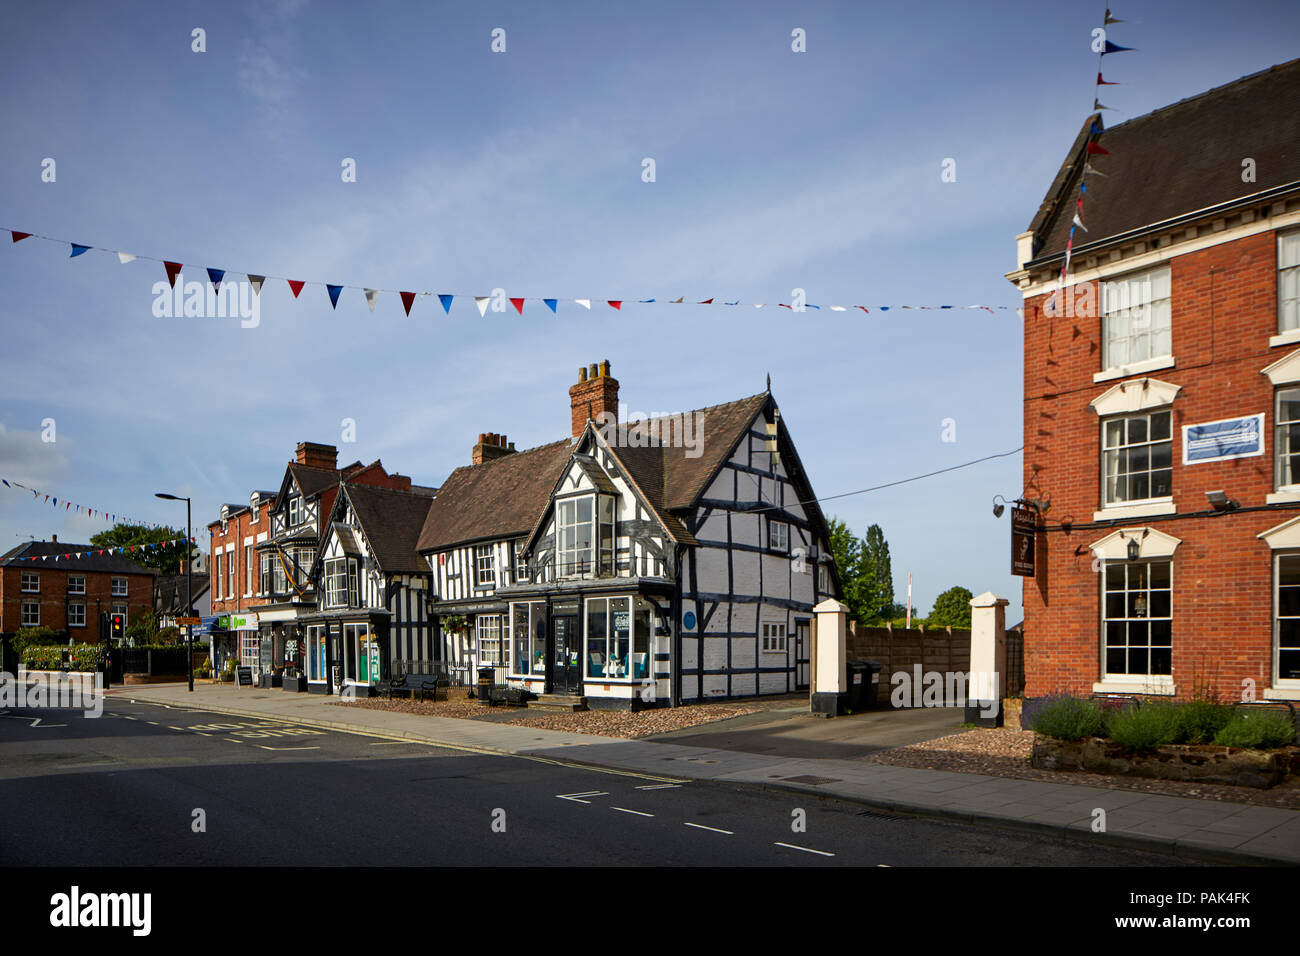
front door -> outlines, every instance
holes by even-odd
[[[810,673],[809,648],[810,626],[808,622],[796,622],[795,660],[796,664],[796,690],[808,689]]]
[[[582,640],[577,616],[555,616],[552,620],[552,628],[554,640],[552,663],[552,684],[553,694],[580,694],[582,685],[581,669],[581,654]]]

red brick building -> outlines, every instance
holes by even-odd
[[[1035,576],[1024,580],[1026,694],[1130,692],[1184,697],[1209,687],[1226,696],[1300,700],[1300,60],[1295,60],[1105,130],[1096,115],[1082,129],[1029,230],[1017,238],[1019,268],[1008,275],[1024,294],[1024,496],[1050,506],[1040,517]],[[1067,283],[1054,298],[1083,175],[1086,190]]]
[[[60,543],[55,535],[51,541],[30,541],[0,556],[0,634],[12,635],[24,627],[49,627],[80,643],[95,643],[99,641],[98,614],[121,613],[129,620],[153,607],[154,572],[120,555],[98,555],[93,545]],[[84,557],[66,558],[62,554],[92,552]]]

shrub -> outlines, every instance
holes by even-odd
[[[1214,743],[1230,747],[1254,749],[1275,749],[1291,743],[1296,739],[1296,726],[1291,717],[1276,711],[1236,712],[1223,728],[1215,735]]]
[[[1207,744],[1212,742],[1217,734],[1228,724],[1232,717],[1232,708],[1204,698],[1188,701],[1178,707],[1178,721],[1179,727],[1178,742],[1193,744]]]
[[[65,645],[43,646],[29,646],[23,651],[22,663],[29,670],[63,670],[63,652],[69,652],[69,669],[73,671],[88,672],[96,670],[102,659],[103,653],[102,648],[97,645],[79,644],[70,648]]]
[[[1112,740],[1131,751],[1140,752],[1153,750],[1159,746],[1176,742],[1180,733],[1180,707],[1169,703],[1152,703],[1139,706],[1128,706],[1113,712],[1107,718],[1107,731]]]
[[[1061,697],[1047,703],[1033,715],[1030,729],[1045,736],[1067,741],[1078,740],[1098,735],[1103,727],[1102,711],[1093,700],[1070,697]]]

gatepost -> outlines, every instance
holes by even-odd
[[[965,712],[965,722],[984,727],[1001,727],[1004,722],[1002,694],[1006,669],[1005,609],[1009,603],[1007,599],[998,597],[990,591],[979,595],[970,601],[972,612],[969,674]]]
[[[844,713],[847,696],[847,605],[834,599],[827,599],[814,608],[816,619],[812,634],[813,681],[811,691],[811,714],[832,718]]]

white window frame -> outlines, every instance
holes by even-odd
[[[128,597],[129,585],[128,578],[124,577],[113,577],[111,581],[111,597]]]
[[[1300,333],[1300,230],[1278,234],[1277,261],[1278,266],[1277,287],[1278,313],[1278,332],[1280,336],[1290,332]],[[1291,318],[1288,323],[1288,304],[1290,308]]]
[[[503,642],[501,614],[478,614],[475,619],[475,649],[479,666],[510,667],[510,652],[508,639]]]
[[[23,600],[21,603],[21,617],[20,619],[22,627],[35,627],[40,626],[40,601]]]
[[[1106,417],[1100,421],[1100,496],[1102,509],[1113,509],[1148,506],[1152,504],[1172,502],[1173,451],[1174,447],[1172,407],[1144,409]],[[1117,460],[1129,449],[1143,447],[1148,449],[1148,472],[1149,492],[1154,484],[1149,477],[1157,471],[1169,470],[1170,493],[1166,495],[1149,495],[1145,498],[1117,498],[1112,500],[1110,496],[1110,484],[1107,465],[1107,452],[1118,451]],[[1140,442],[1127,443],[1128,421],[1138,418],[1146,418],[1148,440]],[[1150,449],[1165,442],[1169,445],[1169,468],[1153,469],[1150,463]],[[1169,421],[1167,438],[1159,441],[1150,440],[1152,418],[1160,415],[1168,416]],[[1107,434],[1109,426],[1118,421],[1123,421],[1125,436],[1121,444],[1112,447],[1107,445]]]
[[[235,560],[235,553],[232,549],[226,552],[228,579],[228,587],[227,596],[232,598],[236,596],[238,584],[237,577],[237,564]]]
[[[244,546],[246,588],[245,597],[251,597],[254,592],[255,577],[254,572],[254,563],[255,549],[253,545],[249,544]]]
[[[68,607],[67,623],[69,628],[76,627],[86,627],[86,606],[85,602],[69,602]],[[74,611],[80,611],[80,621],[74,619]]]
[[[496,563],[495,544],[476,544],[474,548],[475,588],[493,588],[496,584]]]
[[[520,540],[514,544],[514,563],[515,583],[527,583],[529,579],[526,557],[524,551],[524,541]]]
[[[1283,558],[1290,558],[1300,560],[1300,551],[1290,550],[1278,550],[1273,552],[1273,565],[1272,656],[1271,668],[1274,688],[1289,690],[1300,691],[1300,678],[1283,678],[1281,670],[1281,623],[1283,619],[1280,606],[1280,565]],[[1300,614],[1286,616],[1286,620],[1300,620]]]
[[[223,596],[222,591],[224,579],[222,568],[222,552],[218,551],[213,556],[213,596],[214,600],[222,600]]]
[[[68,586],[67,593],[73,595],[86,595],[86,575],[79,575],[69,574],[67,580]]]
[[[761,626],[760,639],[760,650],[764,653],[787,653],[787,622],[763,622]]]
[[[1122,370],[1147,371],[1173,364],[1172,335],[1172,294],[1170,268],[1167,263],[1101,280],[1099,294],[1101,300],[1099,304],[1102,374]],[[1123,337],[1112,335],[1112,325],[1122,321],[1126,323],[1127,334]],[[1113,344],[1123,339],[1127,346],[1122,356],[1115,355]],[[1137,354],[1136,343],[1144,335],[1147,341],[1145,354]],[[1157,344],[1157,336],[1168,339],[1167,348]],[[1135,326],[1146,330],[1134,332]]]
[[[1101,621],[1100,646],[1102,684],[1156,684],[1172,682],[1173,616],[1172,598],[1174,589],[1173,556],[1142,556],[1137,561],[1117,560],[1105,560],[1099,579],[1100,596],[1099,609]],[[1150,653],[1153,648],[1167,646],[1151,642],[1149,625],[1145,647],[1148,653],[1148,673],[1110,672],[1108,665],[1108,651],[1110,647],[1107,624],[1113,621],[1125,623],[1125,644],[1116,646],[1135,647],[1128,640],[1128,625],[1135,621],[1157,621],[1169,621],[1170,631],[1170,672],[1166,674],[1150,674]],[[1144,592],[1150,602],[1152,590],[1163,592],[1164,588],[1153,589],[1150,585],[1150,567],[1154,564],[1168,564],[1170,605],[1168,614],[1157,617],[1151,616],[1149,604],[1145,615],[1129,616],[1127,596],[1132,593],[1143,593],[1143,589],[1130,589],[1128,582],[1129,569],[1144,564],[1148,569],[1148,581]],[[1125,595],[1125,616],[1112,618],[1108,614],[1107,593],[1118,593]],[[1106,584],[1111,568],[1124,567],[1124,590],[1116,592],[1108,592]]]
[[[819,593],[829,593],[830,589],[829,584],[829,573],[827,565],[819,563],[817,573],[817,588]]]
[[[343,558],[333,558],[326,561],[324,567],[325,595],[325,606],[331,608],[348,606],[348,575],[347,560]]]
[[[349,558],[347,562],[348,584],[348,592],[349,606],[354,607],[361,607],[360,594],[359,569],[357,559]]]
[[[593,494],[580,494],[557,500],[555,506],[556,552],[555,569],[557,578],[591,577],[596,567],[597,530],[597,496]],[[589,527],[589,543],[585,549],[568,543],[577,540],[579,528]],[[590,520],[579,519],[578,509],[585,500],[590,510]]]
[[[767,533],[767,546],[769,550],[774,550],[789,554],[790,525],[786,522],[769,519]]]
[[[29,594],[40,594],[40,576],[39,572],[33,571],[22,571],[20,578],[20,593]]]
[[[303,497],[300,495],[290,499],[288,505],[288,526],[292,529],[306,522],[306,509]]]

